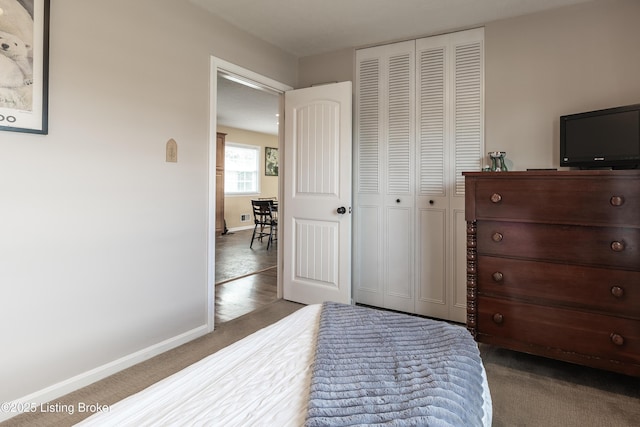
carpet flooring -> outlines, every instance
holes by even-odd
[[[534,427],[630,427],[640,425],[640,378],[636,378],[502,349],[480,343],[481,356],[486,369],[493,402],[493,427],[529,426]],[[134,393],[273,322],[299,309],[302,305],[282,300],[278,300],[253,312],[222,324],[214,332],[56,400],[60,405],[76,405],[80,402],[96,402],[111,404]],[[3,427],[59,426],[64,427],[72,425],[83,418],[84,414],[65,414],[36,412],[19,416],[0,424]]]
[[[481,355],[484,363],[492,396],[494,416],[493,427],[533,426],[558,427],[630,427],[640,425],[640,378],[637,378],[511,351],[480,343]]]

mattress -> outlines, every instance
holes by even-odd
[[[183,425],[265,426],[303,426],[305,420],[321,305],[310,305],[303,308],[157,383],[111,406],[109,411],[95,414],[77,425],[84,426],[102,426],[107,425],[130,426]],[[491,426],[492,412],[491,398],[485,373],[483,369],[484,426]]]

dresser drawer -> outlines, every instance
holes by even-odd
[[[478,334],[499,337],[503,340],[510,340],[536,346],[552,348],[600,358],[632,363],[640,363],[640,321],[545,306],[541,306],[487,297],[479,297],[477,303],[478,311],[477,326]]]
[[[513,179],[508,181],[492,179],[478,179],[475,185],[475,218],[482,219],[534,220],[540,222],[604,225],[640,226],[640,179],[617,179],[602,177],[598,180],[575,177],[569,178]]]
[[[550,263],[481,256],[478,261],[478,294],[525,300],[529,302],[580,308],[623,317],[630,317],[640,320],[640,272],[588,267],[554,263]]]
[[[640,228],[588,227],[578,226],[489,221],[477,221],[477,250],[479,255],[503,256],[566,263],[622,268],[640,271]]]

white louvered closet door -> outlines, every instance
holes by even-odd
[[[464,218],[464,179],[462,171],[480,171],[484,143],[483,84],[483,29],[465,31],[416,40],[417,71],[417,117],[418,125],[417,148],[417,179],[418,185],[416,197],[417,222],[416,279],[416,313],[461,322],[466,322],[466,224]]]
[[[357,51],[356,93],[358,101],[356,107],[356,195],[354,217],[354,294],[357,302],[411,312],[414,308],[414,224],[415,197],[414,193],[415,105],[415,40]]]
[[[479,29],[360,50],[356,53],[356,109],[354,253],[354,294],[357,302],[462,322],[466,321],[466,224],[464,220],[464,180],[461,171],[480,169],[483,149],[483,30]]]

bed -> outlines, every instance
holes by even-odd
[[[369,308],[332,303],[309,305],[157,383],[111,406],[108,411],[93,415],[79,424],[83,426],[117,425],[122,426],[190,425],[263,426],[372,425],[371,420],[387,416],[390,409],[399,411],[387,425],[419,425],[457,425],[457,416],[468,425],[491,426],[492,414],[491,398],[486,377],[475,342],[462,326]],[[386,323],[401,321],[398,327],[405,331],[416,325],[423,332],[428,328],[438,328],[445,331],[446,338],[439,340],[438,349],[430,353],[409,351],[404,346],[421,342],[409,336],[390,352],[381,350],[385,347],[365,340],[388,341],[389,334],[397,337],[397,329],[389,328]],[[375,359],[379,353],[383,374],[382,381],[369,381],[366,369],[352,365],[354,350],[359,354],[371,350],[371,354],[364,357]],[[429,388],[433,383],[456,383],[453,391],[446,391],[445,399],[414,395],[416,389]],[[431,375],[415,368],[416,361],[437,353],[438,366]],[[388,385],[385,375],[393,379],[400,376],[410,378],[408,389]],[[452,396],[458,402],[448,403],[445,418],[438,416],[438,403]],[[470,373],[459,374],[460,364],[474,366]],[[406,408],[399,398],[418,403],[416,408]],[[423,420],[434,420],[434,413],[420,413],[426,407],[435,408],[436,421],[432,423]],[[405,358],[412,367],[399,367],[397,360]],[[387,332],[371,332],[375,324],[381,324]],[[456,349],[452,340],[462,342],[466,347],[460,351]],[[336,323],[327,323],[343,314],[347,316]],[[374,407],[381,405],[383,409],[381,416]],[[350,335],[339,335],[346,330]]]

